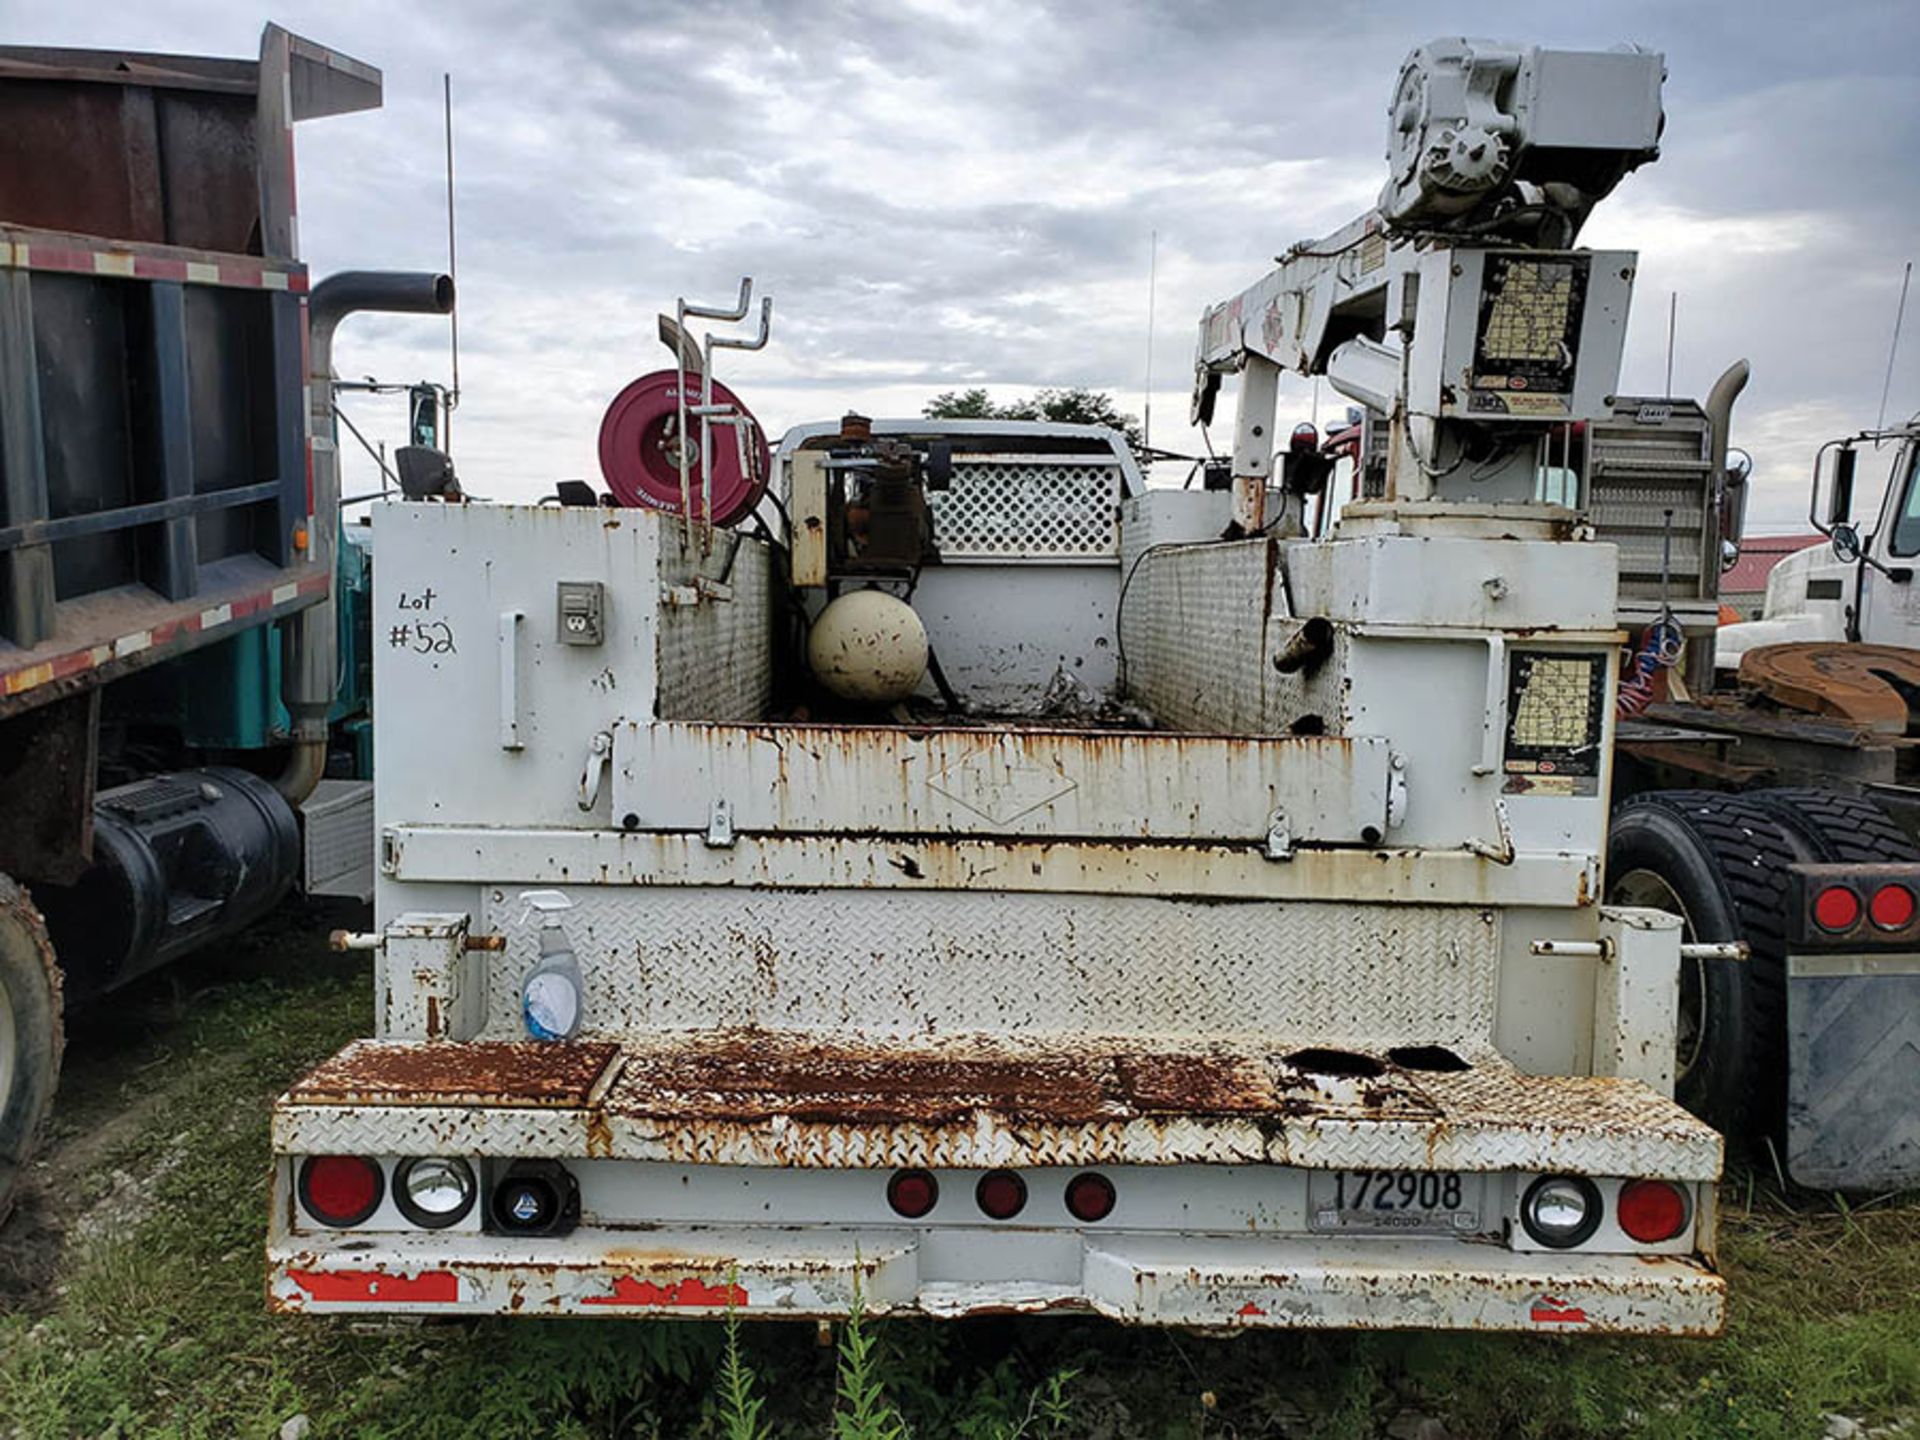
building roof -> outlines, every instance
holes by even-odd
[[[1792,535],[1759,535],[1747,537],[1741,541],[1739,559],[1720,577],[1720,594],[1756,594],[1764,591],[1770,571],[1788,555],[1825,542],[1825,536],[1815,533]]]

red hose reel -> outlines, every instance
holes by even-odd
[[[623,506],[650,508],[677,515],[683,512],[679,465],[679,375],[672,369],[643,375],[625,387],[608,407],[599,432],[599,455],[602,472],[614,497]],[[711,464],[706,478],[714,525],[730,526],[750,516],[766,492],[771,470],[770,450],[757,421],[747,426],[746,465],[742,466],[739,433],[732,422],[709,425],[710,456],[699,456],[700,420],[687,416],[690,488],[695,515],[702,512],[702,462]],[[749,422],[753,418],[730,389],[716,380],[712,385],[712,400],[729,405]],[[701,403],[700,376],[690,372],[686,377],[688,407]]]

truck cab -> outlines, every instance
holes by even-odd
[[[1761,616],[1755,621],[1721,627],[1716,644],[1716,668],[1734,670],[1747,652],[1762,646],[1799,642],[1862,643],[1920,649],[1920,597],[1913,588],[1913,570],[1920,557],[1920,428],[1908,426],[1875,438],[1874,448],[1884,462],[1890,453],[1886,483],[1872,529],[1862,537],[1851,522],[1851,461],[1842,504],[1838,487],[1824,526],[1834,538],[1784,558],[1770,573]]]

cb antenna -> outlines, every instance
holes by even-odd
[[[1884,430],[1885,415],[1894,371],[1905,306],[1907,301],[1913,265],[1910,259],[1904,267],[1903,278],[1893,331],[1883,388],[1876,425],[1876,431]]]
[[[1150,250],[1149,298],[1146,351],[1145,386],[1143,401],[1143,448],[1151,449],[1151,404],[1153,380],[1153,348],[1155,321],[1155,301],[1157,274],[1157,228],[1151,232]]]
[[[454,159],[450,72],[443,72],[443,83],[448,274],[454,282],[455,304],[449,314],[451,358],[451,386],[446,399],[446,419],[441,439],[447,454],[451,452],[450,434],[453,410],[457,407],[460,396],[458,327],[458,293],[456,245]]]
[[[1670,400],[1673,396],[1673,375],[1675,344],[1675,338],[1677,327],[1677,290],[1670,293],[1670,303],[1666,358],[1666,375],[1664,397]]]

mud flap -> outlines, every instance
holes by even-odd
[[[1896,1190],[1920,1184],[1920,954],[1789,956],[1787,992],[1789,1075],[1786,1137],[1788,1170],[1797,1183],[1814,1188],[1845,1190]]]

